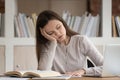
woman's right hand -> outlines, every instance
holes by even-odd
[[[41,28],[40,29],[41,33],[44,37],[50,41],[55,41],[57,40],[53,37],[47,34],[45,30]]]

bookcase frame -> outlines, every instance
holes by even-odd
[[[17,12],[17,0],[5,0],[5,37],[0,37],[0,47],[1,45],[5,46],[5,71],[13,70],[14,68],[14,47],[17,45],[24,46],[28,45],[26,46],[35,46],[35,38],[18,38],[14,37],[14,16]],[[112,0],[102,0],[102,37],[90,37],[90,40],[96,45],[101,45],[103,46],[107,44],[120,44],[120,38],[118,37],[112,37],[112,26],[111,21],[112,9],[111,5],[112,7]]]

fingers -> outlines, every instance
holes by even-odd
[[[40,28],[41,34],[46,38],[50,37],[49,36],[45,31],[45,30]]]
[[[41,28],[40,27],[41,34],[47,39],[51,41],[55,41],[57,40],[53,37],[47,34],[45,30]]]
[[[71,72],[67,72],[66,74],[74,77],[81,77],[84,73],[83,74],[82,70],[78,70],[78,71]]]
[[[82,77],[81,76],[83,75],[79,73],[73,73],[72,76]]]
[[[44,36],[43,30],[40,28],[40,31],[43,36]]]
[[[76,72],[68,72],[65,74],[72,76],[80,76],[80,73]]]

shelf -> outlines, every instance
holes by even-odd
[[[116,38],[90,38],[91,41],[96,45],[101,45],[114,44],[120,44],[120,38],[118,37]]]
[[[0,46],[4,47],[4,53],[2,53],[6,55],[4,56],[5,60],[5,70],[3,71],[13,70],[14,68],[14,53],[17,46],[20,49],[24,47],[30,47],[34,48],[34,52],[35,51],[36,39],[32,37],[28,38],[20,37],[14,37],[14,16],[19,13],[25,13],[29,15],[30,15],[35,12],[37,14],[38,14],[42,11],[48,9],[52,10],[56,12],[61,15],[63,11],[64,10],[68,10],[74,15],[79,15],[79,16],[83,14],[87,9],[87,4],[86,2],[87,0],[53,0],[30,0],[32,1],[26,0],[5,0],[5,35],[4,37],[0,37]],[[96,45],[104,47],[104,45],[109,44],[120,44],[120,38],[118,37],[112,37],[111,18],[112,7],[111,6],[112,0],[102,0],[101,21],[101,26],[102,36],[100,37],[89,37],[92,42]],[[31,49],[26,48],[29,50]],[[19,55],[20,53],[16,54]],[[101,50],[103,49],[102,47]]]
[[[36,43],[34,42],[36,42],[35,39],[36,38],[14,38],[13,41],[14,45],[31,45],[35,46]]]
[[[6,45],[6,41],[4,37],[0,37],[0,45]]]

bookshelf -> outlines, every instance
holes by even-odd
[[[3,23],[4,19],[3,21],[4,17],[3,15],[5,12],[5,1],[4,0],[0,0],[0,44],[1,42],[0,47],[0,66],[1,64],[0,68],[0,72],[4,72],[5,70],[5,47],[4,34],[4,30]]]
[[[63,10],[66,9],[70,11],[73,15],[79,15],[83,14],[86,10],[87,7],[85,6],[87,5],[86,2],[88,0],[30,0],[32,1],[26,0],[5,0],[5,35],[4,37],[0,37],[0,57],[3,56],[0,60],[2,59],[3,62],[2,63],[0,62],[0,65],[5,65],[1,67],[0,68],[0,73],[4,72],[5,71],[21,69],[36,69],[37,67],[37,62],[35,54],[35,38],[31,37],[14,37],[14,16],[20,12],[25,13],[29,15],[30,15],[35,12],[38,14],[42,11],[46,9],[54,10],[55,11],[59,14],[61,15]],[[109,44],[120,44],[120,38],[118,37],[113,38],[111,33],[111,13],[112,9],[111,6],[112,0],[102,0],[102,9],[101,13],[102,17],[102,25],[101,23],[102,29],[102,36],[100,37],[90,37],[90,39],[98,48],[101,52],[102,53],[103,53],[104,45]],[[30,61],[29,60],[29,59],[26,60],[26,58],[29,54]],[[30,65],[25,65],[28,63]],[[33,64],[36,66],[33,67]],[[22,61],[20,60],[22,57]],[[29,63],[32,62],[34,64]],[[24,61],[25,59],[26,61]],[[32,67],[29,67],[30,66]]]

